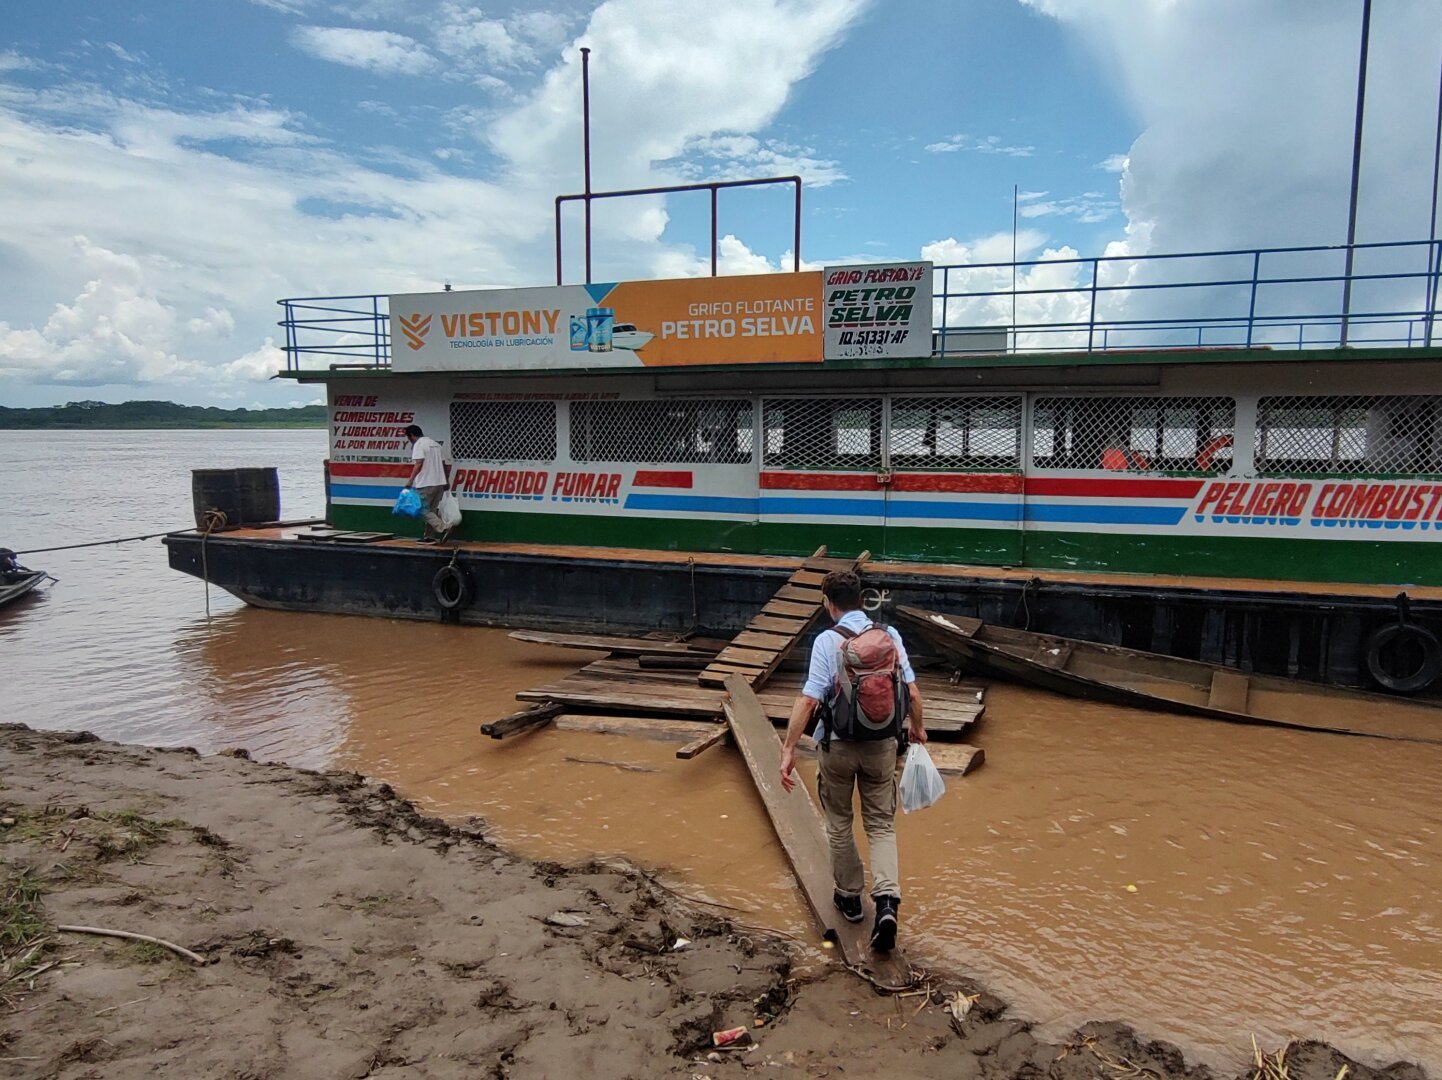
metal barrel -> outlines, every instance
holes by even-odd
[[[280,519],[280,499],[278,473],[275,467],[192,470],[193,506],[197,528],[205,528],[207,513],[213,509],[224,513],[227,527],[273,522]]]

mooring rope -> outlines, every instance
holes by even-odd
[[[31,549],[14,552],[16,556],[64,551],[145,540],[167,535],[176,532],[184,531],[183,528],[135,536],[38,549]]]
[[[228,521],[227,515],[223,511],[213,508],[205,511],[203,518],[203,529],[201,538],[202,574],[205,590],[205,606],[207,622],[211,620],[211,613],[209,599],[209,590],[207,548],[208,537],[213,531],[224,530]]]

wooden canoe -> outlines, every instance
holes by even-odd
[[[988,624],[980,620],[901,606],[896,610],[906,624],[938,652],[969,671],[1089,700],[1242,723],[1442,744],[1442,709],[1426,703],[1278,677],[1245,674],[1222,666]]]
[[[38,587],[48,576],[45,571],[22,571],[9,581],[0,581],[0,609],[28,594]]]

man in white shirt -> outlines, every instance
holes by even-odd
[[[865,884],[865,871],[857,849],[853,829],[853,790],[860,793],[862,817],[870,852],[876,920],[871,939],[872,948],[888,952],[895,944],[901,895],[894,821],[897,803],[896,768],[900,738],[862,739],[830,738],[819,724],[815,736],[820,746],[817,787],[828,835],[835,890],[833,903],[848,921],[859,922],[863,917],[861,894]],[[819,634],[812,647],[808,676],[794,705],[783,742],[779,776],[787,792],[795,787],[794,750],[816,711],[825,702],[830,708],[836,703],[843,641],[873,627],[873,622],[861,609],[860,579],[852,572],[827,573],[821,586],[825,611],[843,633],[831,628]],[[897,674],[905,684],[907,707],[903,723],[912,742],[926,743],[922,702],[902,639],[894,628],[885,628],[895,645]]]
[[[424,435],[421,426],[412,424],[404,430],[412,448],[413,470],[406,486],[415,489],[423,504],[424,533],[419,542],[423,544],[435,544],[444,539],[449,531],[436,511],[441,497],[448,489],[450,463],[445,460],[443,449],[437,441]]]

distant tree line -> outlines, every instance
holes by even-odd
[[[163,401],[133,401],[117,404],[82,401],[61,406],[38,408],[12,408],[0,406],[0,429],[104,429],[145,428],[324,427],[328,411],[324,405],[265,409],[227,409],[184,405]]]

